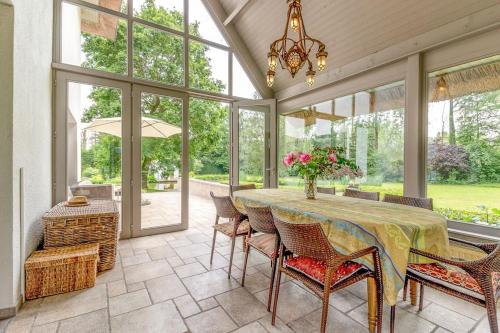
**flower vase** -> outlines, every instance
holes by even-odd
[[[304,177],[304,183],[305,187],[304,190],[307,199],[314,200],[316,195],[317,187],[316,178],[314,177],[306,177],[308,176]]]

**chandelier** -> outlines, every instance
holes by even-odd
[[[328,54],[325,50],[325,46],[322,42],[307,35],[302,16],[302,11],[301,0],[287,0],[288,4],[288,9],[287,20],[284,33],[282,37],[271,44],[268,56],[268,63],[269,67],[266,78],[269,88],[273,85],[276,72],[275,72],[278,60],[282,69],[287,69],[293,78],[307,62],[308,68],[306,75],[306,81],[311,87],[314,83],[314,77],[316,73],[313,68],[309,55],[314,46],[318,47],[316,55],[317,63],[317,68],[320,72],[326,68],[326,59]],[[289,27],[297,34],[299,39],[295,40],[288,35],[289,31]]]

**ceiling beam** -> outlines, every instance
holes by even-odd
[[[264,99],[274,97],[274,91],[267,86],[265,75],[260,69],[255,61],[246,45],[241,38],[233,25],[225,26],[223,22],[228,18],[227,14],[218,0],[202,0],[215,22],[221,32],[224,36],[231,47],[234,53],[237,57],[241,65],[247,74],[249,78],[259,93]]]
[[[234,19],[243,9],[251,0],[240,0],[239,4],[237,6],[225,20],[224,23],[225,26],[229,25]]]

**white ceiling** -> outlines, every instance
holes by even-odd
[[[328,66],[336,68],[379,51],[390,46],[411,38],[499,3],[499,0],[303,0],[303,14],[306,28],[309,35],[324,42],[329,53]],[[286,0],[250,0],[243,10],[236,16],[232,23],[251,53],[263,75],[267,69],[267,61],[266,57],[270,43],[282,35],[286,18],[287,4]],[[278,91],[304,81],[305,75],[302,71],[294,78],[279,69],[273,90]],[[228,15],[233,11],[242,0],[219,0]]]

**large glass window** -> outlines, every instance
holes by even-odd
[[[229,131],[230,125],[230,109],[229,104],[205,99],[194,98],[190,98],[189,103],[189,123],[190,145],[189,149],[190,169],[190,180],[195,181],[200,180],[225,184],[229,184],[229,170],[230,164],[229,145],[230,135]]]
[[[353,185],[367,191],[377,191],[382,193],[403,194],[405,89],[404,82],[398,82],[393,84],[371,89],[288,112],[280,115],[279,120],[279,157],[283,156],[290,151],[309,151],[315,146],[339,146],[344,147],[348,158],[356,160],[357,165],[364,171],[364,177],[354,181],[348,179],[332,180],[320,180],[318,185],[327,186],[335,186],[338,194],[342,192],[346,186]],[[288,169],[283,165],[279,165],[279,187],[303,187],[303,180]]]
[[[428,74],[428,96],[427,183],[427,196],[433,198],[435,209],[452,220],[496,225],[500,223],[500,57],[494,57],[477,62]]]
[[[61,50],[61,61],[64,63],[77,66],[120,74],[127,74],[127,24],[126,20],[120,19],[116,16],[107,14],[87,8],[63,2],[61,10]]]
[[[132,10],[127,10],[127,0],[108,0],[104,1],[90,0],[55,0],[61,4],[60,17],[60,52],[55,59],[61,63],[124,75],[145,80],[158,82],[171,86],[176,86],[220,94],[226,94],[252,99],[260,97],[229,46],[214,20],[201,0],[189,0],[186,11],[184,0],[132,0]],[[184,78],[189,67],[189,79]],[[232,62],[232,81],[229,77]],[[132,32],[128,41],[129,28]]]

